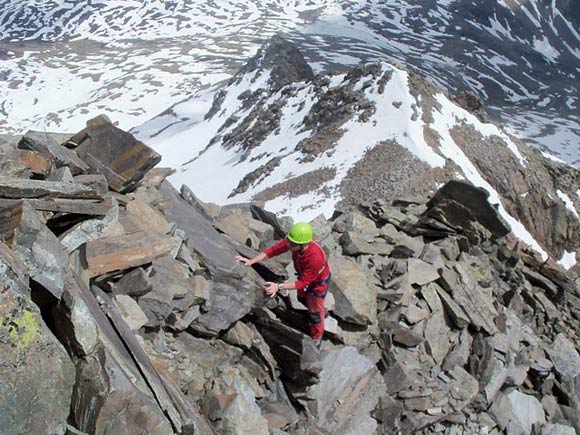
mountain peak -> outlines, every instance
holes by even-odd
[[[311,80],[314,76],[312,69],[305,60],[302,54],[295,45],[278,35],[273,35],[271,39],[260,48],[255,56],[251,58],[239,74],[244,75],[251,71],[264,70],[269,69],[271,72],[269,84],[274,92],[287,85],[292,83]]]

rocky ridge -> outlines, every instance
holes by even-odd
[[[578,399],[580,291],[571,276],[551,261],[546,262],[517,241],[489,201],[486,192],[462,181],[449,181],[427,201],[398,199],[358,203],[356,208],[328,220],[321,216],[312,221],[318,241],[328,252],[334,276],[326,303],[330,313],[321,352],[304,332],[304,308],[295,300],[266,299],[261,289],[265,280],[281,280],[293,275],[288,256],[247,268],[235,262],[234,255],[251,256],[284,235],[292,221],[273,215],[254,203],[219,207],[199,200],[184,186],[179,193],[165,180],[172,170],[152,167],[160,160],[156,153],[100,116],[62,144],[45,134],[30,132],[17,144],[3,143],[0,185],[0,312],[0,433],[183,434],[392,434],[500,434],[573,434],[580,430],[580,403]]]
[[[190,159],[170,156],[171,164],[180,170],[170,178],[174,183],[200,186],[200,198],[210,197],[220,203],[256,200],[275,202],[278,213],[295,215],[321,209],[328,203],[343,211],[349,210],[362,198],[391,201],[400,198],[430,197],[441,185],[453,179],[466,179],[492,192],[492,199],[525,228],[544,250],[554,258],[561,259],[565,252],[575,252],[580,243],[580,222],[570,207],[580,210],[580,198],[576,192],[580,177],[577,169],[550,159],[504,132],[490,118],[481,99],[466,92],[450,97],[418,75],[385,63],[359,65],[342,74],[314,75],[297,47],[276,35],[230,81],[215,98],[211,109],[195,130],[185,130],[173,147],[164,148],[164,155],[191,155]],[[217,164],[240,175],[229,188],[225,181],[216,186],[203,168]],[[343,156],[348,154],[360,156],[354,164]],[[207,145],[203,139],[191,139],[210,136]]]

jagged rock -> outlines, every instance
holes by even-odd
[[[555,370],[563,376],[565,377],[574,378],[580,373],[580,357],[574,345],[564,334],[560,333],[556,337],[552,346],[545,348],[554,365]]]
[[[138,267],[123,275],[119,281],[114,285],[114,294],[124,294],[135,297],[143,296],[152,290],[153,285],[148,275],[143,268]]]
[[[311,384],[315,381],[321,368],[319,359],[317,357],[318,353],[309,347],[310,355],[306,355],[306,360],[302,357],[305,352],[304,347],[305,343],[312,344],[312,340],[303,333],[298,330],[288,326],[277,320],[269,315],[268,311],[262,310],[256,320],[256,325],[260,333],[270,348],[272,354],[275,358],[279,367],[286,376],[294,382],[300,385]]]
[[[471,402],[477,394],[479,390],[479,386],[477,380],[461,367],[457,366],[452,369],[449,373],[449,377],[454,380],[450,390],[452,400],[450,403],[457,411],[461,410]]]
[[[439,273],[436,267],[422,260],[415,258],[410,258],[407,264],[408,266],[409,282],[411,285],[416,284],[422,286],[434,281],[436,281],[439,277]]]
[[[66,422],[70,411],[71,395],[74,378],[74,368],[65,350],[45,324],[37,307],[27,296],[30,291],[16,278],[18,272],[8,267],[15,262],[4,252],[0,252],[0,268],[3,272],[0,276],[0,316],[3,320],[0,326],[0,401],[0,434],[32,434],[41,433],[64,434],[66,430]]]
[[[311,68],[295,45],[287,41],[278,35],[274,35],[266,45],[260,49],[256,55],[241,69],[238,75],[240,77],[251,71],[265,69],[271,70],[269,82],[269,86],[275,91],[280,89],[286,85],[297,82],[311,80],[314,76]]]
[[[457,366],[464,367],[468,362],[469,357],[471,354],[471,350],[472,338],[467,329],[463,329],[460,334],[459,338],[452,349],[447,355],[441,367],[443,370],[448,371],[452,369]]]
[[[340,318],[348,322],[360,325],[368,325],[376,322],[377,293],[377,289],[369,283],[367,278],[354,261],[345,258],[334,256],[328,257],[332,272],[332,278],[330,286],[330,290],[334,296],[336,305],[333,313]]]
[[[127,211],[139,219],[149,230],[162,234],[168,234],[174,226],[168,222],[162,213],[148,204],[136,198],[129,202],[126,206]]]
[[[438,285],[433,285],[442,301],[446,312],[455,325],[459,328],[465,328],[470,322],[469,318],[462,308],[455,302],[449,294]]]
[[[13,251],[28,265],[30,278],[40,284],[53,295],[56,299],[60,299],[63,292],[68,256],[64,248],[54,234],[43,223],[39,214],[27,204],[23,204],[19,225],[14,232]]]
[[[10,246],[12,246],[15,229],[19,226],[24,202],[20,200],[12,200],[0,199],[0,240]]]
[[[392,336],[392,341],[403,346],[408,347],[414,347],[420,344],[423,340],[422,336],[407,328],[401,326],[401,325],[396,324],[394,325],[389,325],[387,329],[388,333]]]
[[[473,278],[470,275],[470,267],[468,264],[459,262],[454,265],[452,269],[446,268],[442,270],[440,279],[438,281],[444,289],[450,293],[454,301],[461,307],[475,327],[484,329],[488,334],[492,335],[498,331],[494,322],[497,312],[491,302],[491,298],[484,293],[482,288],[473,282]]]
[[[235,322],[250,312],[254,305],[254,301],[246,296],[252,291],[246,284],[242,283],[236,288],[226,284],[220,283],[216,283],[211,289],[210,294],[210,298],[207,304],[209,311],[203,314],[194,321],[190,327],[195,330],[205,334],[215,335],[221,331],[229,328]]]
[[[101,348],[99,351],[77,362],[77,380],[73,394],[72,415],[77,427],[88,433],[118,435],[132,433],[143,433],[163,435],[173,432],[171,424],[167,419],[153,398],[144,393],[134,385],[127,372],[107,350]]]
[[[320,381],[306,390],[305,398],[302,402],[315,422],[315,427],[322,429],[330,433],[373,433],[376,429],[377,423],[369,414],[377,405],[379,393],[384,387],[380,374],[371,361],[361,355],[353,347],[339,347],[331,350],[325,354],[322,363],[322,370],[319,375]]]
[[[497,358],[493,358],[493,365],[489,368],[492,371],[489,380],[485,386],[484,391],[488,406],[492,404],[496,398],[497,395],[507,379],[508,374],[508,370],[503,361]]]
[[[243,435],[249,433],[254,433],[258,435],[269,435],[268,424],[256,402],[255,395],[241,377],[236,368],[222,372],[213,382],[205,402],[204,407],[208,416],[214,423],[220,434],[229,435]]]
[[[389,255],[393,250],[393,246],[388,244],[380,239],[371,240],[370,243],[365,237],[354,232],[348,231],[343,234],[340,239],[340,242],[343,247],[344,254],[351,256],[356,256],[364,254],[383,255]]]
[[[471,229],[469,222],[475,222],[480,224],[489,231],[494,239],[500,238],[506,235],[510,232],[510,227],[499,215],[497,211],[492,207],[488,201],[489,193],[482,188],[478,188],[467,182],[456,180],[451,180],[438,190],[427,204],[428,209],[423,216],[433,216],[435,219],[444,217],[444,223],[452,227],[467,230]]]
[[[28,150],[15,150],[6,155],[0,154],[0,158],[3,162],[0,166],[1,173],[7,176],[21,178],[26,178],[47,179],[53,170],[53,164],[51,159],[46,156],[34,151]]]
[[[531,433],[532,425],[538,423],[542,424],[546,422],[544,412],[540,403],[535,397],[521,393],[517,389],[505,394],[500,392],[497,399],[492,405],[489,410],[491,414],[495,419],[503,431],[507,429],[510,433],[517,434],[527,434]]]
[[[425,328],[425,343],[427,351],[433,358],[438,365],[442,364],[450,349],[450,342],[448,334],[449,334],[450,330],[446,324],[443,311],[437,311],[426,321]]]
[[[137,303],[137,302],[127,295],[115,295],[114,301],[127,325],[132,331],[136,331],[148,323],[148,319]]]
[[[96,350],[98,343],[98,328],[92,315],[89,308],[82,297],[77,277],[73,272],[69,270],[66,276],[64,291],[62,298],[53,314],[59,321],[55,326],[58,336],[74,354],[83,357],[91,354]]]
[[[117,203],[114,200],[111,204],[112,206],[108,213],[102,218],[97,218],[84,221],[74,226],[60,235],[59,239],[61,243],[67,250],[69,254],[84,243],[97,239],[102,236],[111,225],[118,220],[119,212]]]
[[[351,212],[343,214],[336,219],[332,227],[333,230],[339,233],[345,233],[350,232],[362,235],[364,237],[370,237],[372,238],[377,237],[380,233],[375,224],[372,220],[365,217],[358,213]]]
[[[168,220],[176,223],[177,227],[183,230],[188,238],[194,251],[199,255],[201,260],[214,276],[218,275],[234,279],[241,279],[251,273],[252,269],[246,268],[234,260],[237,253],[231,248],[223,237],[214,229],[209,221],[179,196],[175,189],[165,180],[159,188],[166,202],[164,212]],[[248,299],[254,302],[258,294],[247,294]],[[257,279],[254,274],[252,279]]]
[[[102,116],[97,122],[87,122],[87,127],[69,140],[77,144],[76,152],[91,168],[105,176],[112,190],[122,193],[129,191],[138,183],[146,172],[160,162],[161,156],[143,143],[137,140],[129,133],[122,131]]]
[[[55,139],[45,132],[35,131],[28,131],[22,138],[18,144],[18,148],[25,150],[30,150],[35,151],[55,162],[57,167],[61,167],[65,166],[71,169],[74,174],[78,174],[88,171],[89,167],[86,162],[79,157],[76,152],[60,145]]]
[[[155,258],[167,254],[174,246],[174,242],[173,238],[155,233],[143,231],[139,231],[133,233],[116,236],[103,237],[88,242],[86,246],[86,258],[91,276],[101,275],[108,272],[127,269],[149,263]]]

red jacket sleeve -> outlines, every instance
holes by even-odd
[[[264,251],[264,252],[268,258],[271,258],[278,255],[282,254],[288,251],[289,249],[289,244],[287,239],[285,238],[265,250]]]

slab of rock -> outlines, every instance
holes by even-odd
[[[580,357],[574,345],[564,334],[560,333],[556,337],[552,346],[547,347],[546,350],[554,365],[555,370],[563,376],[570,378],[575,378],[580,372]]]
[[[533,396],[522,393],[516,389],[506,394],[500,392],[497,399],[492,405],[489,412],[494,416],[499,426],[504,430],[510,428],[511,433],[530,434],[534,424],[542,424],[546,423],[544,411],[540,402]]]
[[[576,435],[576,431],[573,427],[561,424],[544,424],[541,429],[540,435]]]
[[[335,299],[335,307],[334,314],[338,317],[348,322],[360,325],[365,325],[376,323],[377,297],[377,288],[369,283],[368,279],[355,262],[347,258],[331,255],[329,258],[332,274],[330,289]]]
[[[74,226],[60,235],[59,239],[62,245],[66,248],[68,253],[72,252],[84,243],[100,238],[111,225],[118,220],[119,210],[117,203],[113,202],[109,211],[104,217],[86,220]]]
[[[453,322],[458,328],[465,328],[470,323],[470,319],[464,311],[452,298],[449,294],[438,285],[434,285],[434,286],[445,308],[447,314]]]
[[[372,220],[356,212],[349,212],[341,215],[334,221],[332,229],[336,232],[341,233],[352,232],[366,236],[375,237],[379,235],[380,231]]]
[[[25,150],[30,150],[35,151],[44,156],[56,162],[57,167],[68,166],[74,174],[82,173],[88,171],[89,167],[86,162],[81,159],[76,152],[61,145],[51,136],[47,132],[34,131],[30,130],[24,135],[18,144],[18,148]]]
[[[19,282],[9,279],[9,274],[0,274],[0,316],[0,379],[0,434],[64,434],[70,409],[72,388],[74,383],[75,369],[66,351],[45,324],[37,307],[26,295],[30,291],[26,288],[19,287]],[[0,261],[0,270],[8,262]]]
[[[179,193],[165,180],[159,187],[164,199],[164,213],[168,221],[176,223],[177,227],[184,231],[189,240],[189,244],[214,276],[218,275],[241,279],[252,270],[238,263],[235,259],[237,253],[228,243],[224,237],[217,232],[207,218],[182,198]]]
[[[112,197],[108,195],[102,200],[88,200],[64,198],[60,198],[38,199],[40,198],[26,199],[25,201],[30,204],[33,208],[37,210],[84,215],[99,216],[103,216],[107,214],[113,206],[114,201]]]
[[[29,204],[24,204],[18,228],[14,232],[14,239],[12,248],[22,261],[28,265],[30,278],[37,282],[52,294],[56,299],[60,299],[63,292],[68,256],[66,251],[60,242],[42,221],[38,213]]]
[[[433,358],[438,365],[442,364],[450,349],[450,342],[448,334],[449,334],[450,330],[445,321],[444,312],[438,311],[431,316],[427,321],[425,325],[425,343],[427,351]]]
[[[67,348],[73,351],[76,356],[83,357],[92,354],[97,348],[99,341],[98,328],[89,307],[82,296],[82,291],[78,282],[78,277],[69,270],[66,276],[64,291],[62,298],[56,310],[53,310],[54,316],[60,320],[54,325],[59,339],[65,344]]]
[[[32,180],[6,177],[0,175],[0,198],[38,198],[42,197],[63,198],[94,199],[103,199],[100,195],[91,188],[80,184],[72,183],[54,182],[42,180]]]
[[[136,331],[148,323],[148,319],[145,314],[134,299],[127,295],[116,295],[113,299],[126,323],[132,331]]]
[[[479,223],[489,231],[494,239],[500,238],[508,234],[511,230],[509,226],[500,216],[497,211],[488,201],[489,194],[486,190],[474,186],[470,183],[458,180],[451,180],[438,190],[427,204],[429,208],[426,212],[426,216],[431,214],[433,209],[438,209],[445,217],[444,223],[450,225],[454,228],[462,228],[471,221]]]
[[[437,281],[451,296],[453,300],[457,303],[469,318],[471,323],[478,329],[483,329],[490,335],[495,334],[498,330],[494,322],[494,320],[498,314],[492,303],[492,298],[485,294],[480,286],[476,284],[471,276],[470,266],[466,263],[456,263],[451,270],[447,268],[442,270],[440,279]]]
[[[126,208],[128,212],[138,218],[150,231],[162,234],[167,234],[173,229],[173,224],[169,223],[161,212],[150,205],[138,199],[134,199],[127,204]]]
[[[72,140],[78,144],[76,150],[78,154],[89,166],[93,170],[105,176],[112,190],[122,193],[129,191],[141,180],[145,173],[162,160],[160,155],[128,133],[116,127],[112,123],[105,121],[94,123],[76,135]]]
[[[121,279],[114,285],[114,294],[125,294],[136,298],[146,294],[152,290],[153,285],[148,275],[142,267],[138,267],[123,275]]]
[[[234,323],[250,312],[253,307],[254,301],[246,296],[252,291],[247,288],[243,288],[244,283],[240,283],[238,287],[234,287],[223,283],[215,283],[210,292],[210,298],[207,304],[209,311],[203,314],[194,321],[190,327],[195,330],[206,334],[215,335],[221,331],[228,329]]]
[[[4,242],[8,246],[12,246],[15,230],[19,225],[21,220],[22,214],[23,201],[14,199],[0,199],[0,240]]]
[[[437,268],[431,264],[417,258],[410,258],[408,261],[408,268],[409,280],[410,284],[416,284],[422,286],[434,281],[436,281],[439,277],[439,273]]]
[[[380,374],[372,362],[360,354],[352,347],[337,347],[326,353],[322,362],[322,370],[319,375],[320,381],[307,389],[303,404],[315,421],[315,427],[323,429],[329,433],[374,433],[377,427],[376,421],[370,416],[370,412],[376,407],[380,391],[385,388]]]
[[[149,232],[143,231],[119,236],[104,237],[88,242],[86,246],[86,258],[91,277],[103,274],[111,271],[122,270],[142,265],[150,262],[155,258],[170,252],[174,245],[174,241],[171,237]]]
[[[173,433],[172,425],[152,397],[135,386],[132,380],[124,369],[108,350],[103,349],[81,360],[77,364],[76,384],[73,396],[72,415],[78,428],[86,433],[95,434],[99,433],[116,434],[143,433],[161,435]]]
[[[256,402],[256,398],[250,386],[245,382],[236,368],[222,372],[213,382],[212,387],[205,400],[204,408],[209,419],[215,421],[215,426],[219,433],[231,435],[243,435],[251,433],[258,435],[269,435],[268,422],[262,415],[259,407]]]

